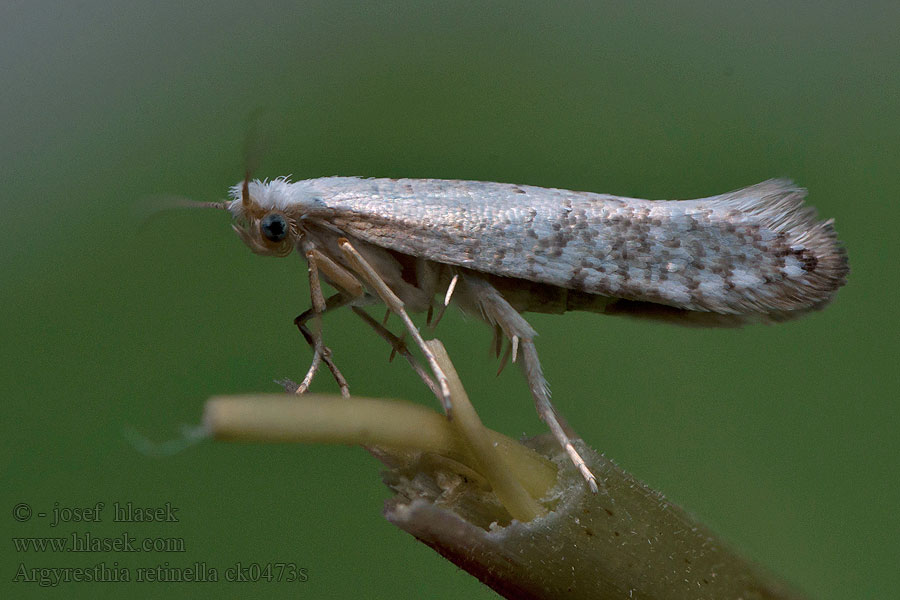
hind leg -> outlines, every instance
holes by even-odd
[[[598,493],[598,485],[595,477],[573,445],[573,440],[580,439],[557,412],[550,401],[549,387],[544,377],[533,340],[536,333],[530,325],[503,297],[489,282],[467,273],[463,278],[468,299],[475,304],[486,321],[493,326],[498,326],[510,342],[513,363],[521,357],[521,366],[534,399],[537,412],[586,481],[592,492]]]

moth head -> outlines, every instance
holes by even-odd
[[[257,180],[251,182],[248,177],[231,189],[231,201],[225,204],[234,219],[233,228],[240,238],[254,253],[269,256],[286,256],[292,252],[299,234],[296,222],[276,206],[271,197],[272,193],[268,184]]]

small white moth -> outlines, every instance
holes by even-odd
[[[322,342],[318,326],[310,333],[305,322],[341,305],[349,305],[395,344],[395,349],[406,352],[405,346],[358,307],[380,299],[403,320],[404,326],[431,365],[437,384],[419,367],[419,373],[441,399],[446,412],[451,410],[446,380],[407,312],[432,311],[436,295],[442,294],[441,310],[452,301],[494,326],[498,356],[503,337],[509,340],[507,354],[521,363],[539,413],[595,492],[598,484],[571,443],[578,438],[554,410],[533,342],[536,333],[520,314],[526,311],[558,313],[581,310],[655,318],[694,324],[724,326],[784,320],[825,306],[845,280],[849,266],[830,221],[817,221],[814,210],[803,205],[805,191],[784,180],[773,180],[718,196],[698,200],[654,201],[583,192],[475,181],[330,177],[293,182],[281,178],[270,181],[245,181],[231,189],[231,201],[211,205],[231,211],[235,230],[254,253],[282,257],[299,250],[308,260],[313,308],[296,321],[314,351],[313,362],[297,393],[304,393],[322,361],[329,367],[346,395],[347,386]],[[325,302],[319,282],[319,274],[339,292]]]

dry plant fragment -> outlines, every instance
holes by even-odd
[[[215,439],[226,441],[360,445],[366,446],[381,458],[420,456],[443,457],[450,464],[466,466],[471,473],[477,473],[478,466],[467,444],[447,418],[422,406],[400,401],[354,397],[340,398],[310,394],[298,397],[286,394],[261,394],[212,398],[206,404],[204,416],[205,427]],[[485,434],[489,443],[531,497],[540,498],[555,484],[557,477],[556,467],[552,462],[508,437],[486,428]]]

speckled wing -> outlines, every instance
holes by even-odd
[[[329,222],[364,241],[407,254],[491,274],[543,283],[593,294],[658,303],[685,309],[729,314],[780,313],[813,309],[829,301],[848,273],[847,261],[830,221],[818,221],[812,208],[802,205],[806,191],[785,180],[773,180],[719,196],[698,200],[654,201],[531,186],[454,180],[340,178],[308,180],[330,210]]]

